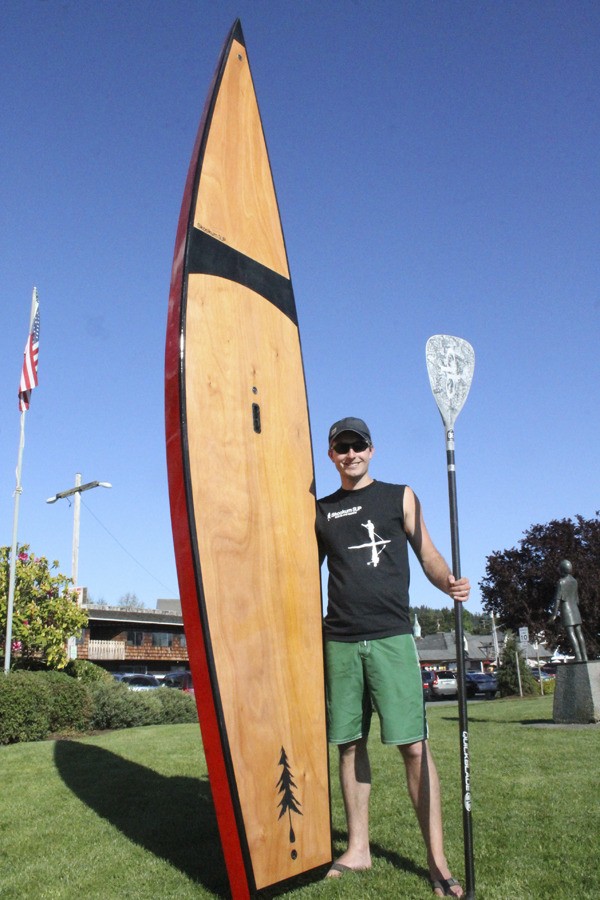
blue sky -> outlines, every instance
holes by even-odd
[[[444,434],[425,368],[425,340],[434,333],[456,334],[472,342],[476,354],[475,381],[455,429],[462,568],[474,585],[470,608],[480,609],[478,585],[489,553],[516,545],[529,525],[580,514],[590,518],[599,507],[597,458],[600,297],[600,107],[600,5],[585,0],[506,2],[421,0],[312,2],[165,0],[5,0],[0,42],[3,107],[0,295],[4,311],[0,360],[0,541],[10,545],[19,432],[17,393],[33,285],[38,286],[41,315],[39,382],[27,416],[18,537],[70,574],[73,510],[65,500],[47,506],[45,499],[74,485],[76,472],[114,485],[82,494],[79,577],[94,599],[112,603],[130,591],[151,608],[159,597],[178,596],[167,491],[163,410],[163,361],[168,292],[176,225],[193,142],[220,48],[235,17],[241,17],[271,159],[298,307],[319,495],[337,488],[337,475],[325,452],[330,422],[345,415],[363,416],[371,426],[376,448],[371,474],[383,480],[410,483],[422,501],[427,524],[440,551],[450,557]],[[413,566],[412,601],[440,608],[446,601]]]

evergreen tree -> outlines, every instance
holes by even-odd
[[[501,696],[519,695],[519,672],[521,677],[521,687],[524,695],[537,693],[538,687],[530,668],[523,657],[515,635],[508,633],[500,658],[500,668],[497,674],[498,689]]]
[[[453,605],[437,610],[425,605],[421,606],[411,606],[411,622],[416,612],[421,628],[422,637],[441,632],[450,632],[455,630],[455,618]],[[492,629],[490,615],[473,613],[463,605],[463,629],[470,634],[490,634]]]

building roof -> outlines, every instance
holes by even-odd
[[[416,640],[416,644],[419,657],[422,663],[446,662],[456,662],[457,658],[455,632],[438,632],[432,635],[425,636]],[[466,632],[464,634],[468,658],[472,661],[482,662],[494,660],[495,655],[493,635],[472,635]],[[535,649],[530,643],[522,647],[524,658],[536,659],[539,654],[539,659],[546,659],[552,657],[552,652],[542,645]],[[505,637],[504,633],[497,629],[498,650],[501,652]]]
[[[183,626],[183,620],[180,613],[142,608],[134,609],[126,609],[121,607],[98,606],[94,605],[86,607],[87,614],[90,622],[114,622],[137,627],[144,625],[172,625]]]

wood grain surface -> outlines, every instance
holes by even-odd
[[[184,195],[175,250],[167,329],[166,384],[167,452],[172,519],[183,615],[210,779],[233,898],[240,898],[328,863],[332,855],[323,667],[320,575],[314,527],[315,513],[314,478],[307,400],[295,305],[280,218],[262,126],[241,28],[236,22],[223,52],[199,130]]]

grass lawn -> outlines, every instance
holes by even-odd
[[[113,898],[139,900],[228,897],[227,883],[197,724],[140,728],[100,734],[92,737],[0,747],[0,898]],[[598,765],[600,758],[600,727],[552,727],[552,697],[469,703],[476,885],[479,900],[551,900],[600,897]],[[401,761],[396,749],[382,747],[374,735],[371,741],[373,780],[371,833],[374,865],[371,872],[348,875],[337,881],[315,879],[280,896],[300,898],[412,898],[430,898],[423,847],[405,788]],[[432,745],[442,780],[447,854],[455,875],[462,878],[464,869],[456,704],[432,706],[428,710]],[[345,845],[345,823],[337,779],[337,751],[331,753],[334,844],[336,855]]]

